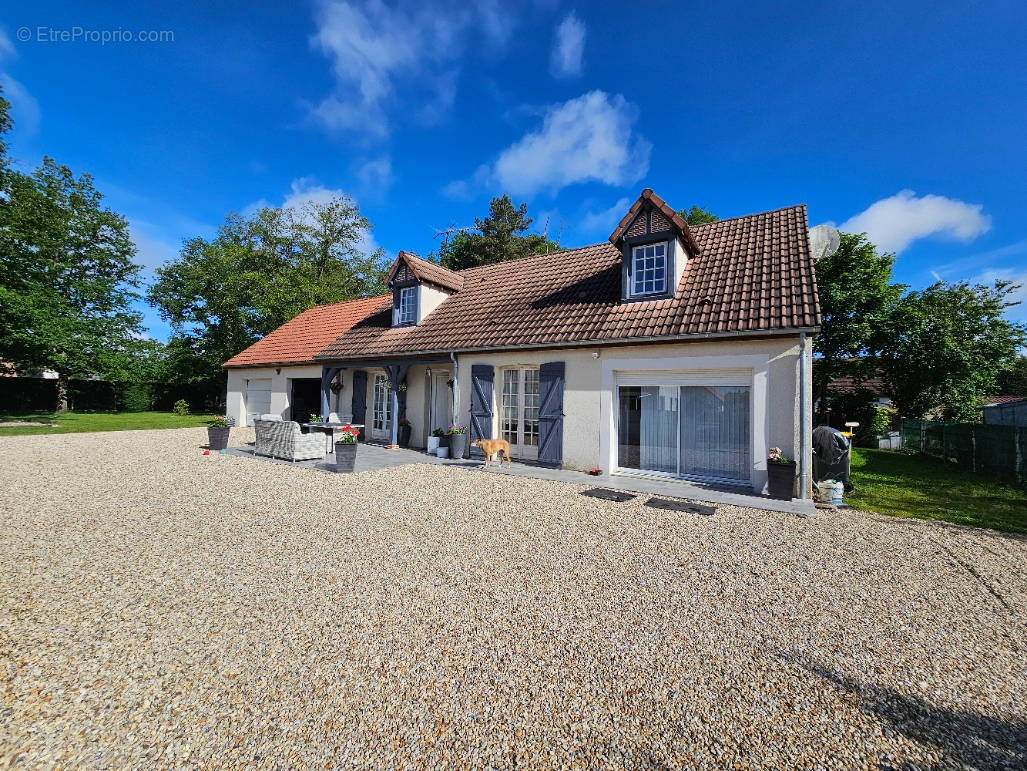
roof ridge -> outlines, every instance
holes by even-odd
[[[782,207],[773,209],[725,218],[721,218],[714,222],[701,223],[689,227],[696,228],[703,228],[717,225],[721,223],[728,222],[735,220],[755,217],[798,208],[804,208],[808,205],[804,202]]]

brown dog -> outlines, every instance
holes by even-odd
[[[504,454],[508,465],[512,465],[510,445],[507,440],[478,439],[472,442],[472,446],[480,448],[483,452],[485,456],[485,463],[484,468],[489,468],[490,462],[501,450]],[[500,460],[500,466],[502,466],[502,457]]]

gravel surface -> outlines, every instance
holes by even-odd
[[[755,767],[1023,767],[1027,760],[1026,686],[1027,540],[994,532],[840,511],[808,518],[721,506],[711,518],[586,497],[575,486],[431,465],[408,466],[356,475],[334,475],[231,456],[202,456],[203,429],[0,438],[0,766],[311,766]]]

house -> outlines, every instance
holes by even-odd
[[[242,424],[263,411],[301,417],[312,406],[317,378],[321,410],[365,426],[368,440],[396,443],[396,414],[411,420],[413,446],[424,446],[431,430],[456,423],[469,425],[471,436],[509,439],[515,459],[558,467],[695,479],[765,490],[769,447],[777,446],[809,468],[811,427],[810,335],[818,330],[820,317],[805,209],[802,205],[691,227],[648,188],[627,211],[607,242],[455,272],[402,251],[389,272],[391,295],[309,310],[228,362],[228,412]]]
[[[1020,396],[1012,396],[1006,395],[1002,396],[991,397],[986,404],[982,405],[982,419],[985,424],[1019,426],[1027,427],[1027,398]]]

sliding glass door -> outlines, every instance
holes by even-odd
[[[711,479],[749,481],[752,473],[751,447],[750,388],[746,385],[687,385],[654,383],[650,385],[620,385],[618,389],[618,468]]]

